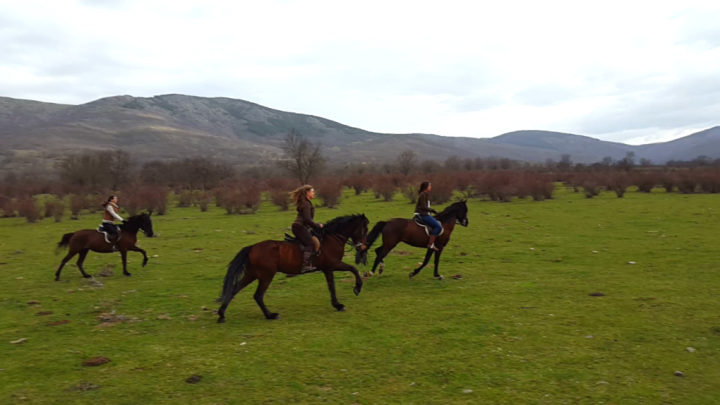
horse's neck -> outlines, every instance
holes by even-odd
[[[451,231],[454,229],[456,222],[457,221],[455,217],[451,217],[441,221],[441,223],[442,227],[447,231]]]
[[[137,224],[129,222],[127,222],[127,223],[119,225],[120,229],[124,232],[122,233],[131,234],[137,234],[139,227]]]

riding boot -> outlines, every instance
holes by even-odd
[[[305,251],[303,254],[303,262],[302,266],[301,273],[305,273],[315,271],[316,269],[312,264],[312,257],[313,253],[310,251]]]
[[[438,249],[434,246],[434,243],[437,237],[436,235],[430,235],[429,238],[428,249],[432,249],[436,251],[440,250]]]

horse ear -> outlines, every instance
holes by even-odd
[[[152,216],[153,210],[149,210],[148,215],[148,216]]]

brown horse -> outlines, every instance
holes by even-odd
[[[56,281],[59,281],[61,272],[66,263],[75,255],[79,254],[77,265],[84,278],[91,278],[92,276],[86,273],[82,266],[88,252],[91,250],[98,253],[113,253],[112,244],[107,243],[104,235],[96,230],[89,229],[85,229],[76,232],[63,235],[62,240],[58,243],[56,253],[62,249],[69,246],[69,253],[63,258],[59,267],[56,273]],[[138,230],[142,230],[147,237],[153,237],[153,232],[151,216],[152,212],[148,214],[142,214],[131,217],[120,225],[120,240],[116,242],[116,246],[122,257],[123,269],[123,274],[127,276],[132,276],[127,270],[127,251],[133,251],[141,253],[144,257],[142,265],[144,268],[148,261],[148,258],[144,250],[136,246]]]
[[[379,271],[381,275],[384,268],[384,259],[396,245],[402,242],[414,247],[427,248],[429,238],[424,228],[418,225],[412,220],[400,218],[395,218],[388,221],[378,222],[368,236],[368,250],[381,233],[382,235],[382,245],[375,250],[377,256],[372,269],[373,276],[378,265],[382,263]],[[466,227],[470,224],[467,217],[468,209],[465,199],[449,206],[434,218],[443,226],[443,233],[435,240],[435,247],[439,250],[428,249],[422,265],[409,274],[410,279],[418,274],[428,263],[433,253],[435,253],[435,262],[434,277],[440,280],[444,278],[438,273],[440,257],[444,248],[448,243],[456,223]]]
[[[218,323],[224,323],[226,309],[236,294],[257,279],[259,284],[253,297],[268,320],[279,319],[279,314],[270,312],[264,303],[264,296],[276,273],[300,274],[302,261],[301,247],[296,243],[267,240],[254,245],[243,248],[236,256],[229,265],[221,296],[218,300],[222,304],[218,312],[219,316]],[[339,311],[343,311],[345,306],[337,301],[333,271],[349,271],[355,276],[356,284],[353,290],[357,296],[361,291],[363,282],[356,268],[342,262],[345,244],[356,248],[356,264],[365,263],[367,257],[366,242],[369,220],[363,215],[351,215],[336,218],[324,225],[320,241],[321,253],[316,259],[315,267],[324,273],[331,296],[331,305]]]

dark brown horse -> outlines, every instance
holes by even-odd
[[[82,266],[87,254],[91,250],[98,253],[113,253],[112,245],[106,242],[104,234],[92,229],[85,229],[76,232],[63,235],[62,239],[57,246],[57,252],[64,248],[69,246],[69,253],[63,258],[59,267],[56,273],[56,281],[59,281],[61,272],[66,263],[75,255],[79,254],[77,265],[84,278],[91,278],[92,276],[86,273]],[[132,275],[127,270],[127,251],[134,251],[142,254],[144,258],[142,265],[144,268],[148,261],[146,251],[136,246],[138,230],[142,230],[147,237],[152,237],[153,233],[151,213],[147,214],[143,213],[132,217],[119,226],[121,238],[117,241],[116,246],[122,257],[123,269],[123,274],[127,276]]]
[[[368,250],[381,233],[382,235],[382,245],[375,250],[377,256],[372,269],[372,275],[381,262],[380,275],[384,268],[384,259],[396,245],[402,242],[414,247],[427,248],[429,238],[424,228],[418,225],[412,220],[401,218],[395,218],[388,221],[378,222],[368,236]],[[443,249],[448,243],[456,223],[466,227],[470,224],[467,215],[468,211],[466,199],[451,205],[434,217],[440,222],[443,228],[443,233],[435,240],[435,247],[439,250],[428,249],[422,265],[409,274],[410,279],[418,274],[428,263],[433,253],[435,253],[435,262],[434,277],[440,280],[444,279],[439,273],[439,262]]]
[[[218,300],[222,304],[218,312],[219,316],[218,323],[224,323],[226,309],[236,294],[257,279],[259,283],[254,298],[267,319],[271,320],[280,318],[279,314],[270,312],[264,303],[264,296],[276,273],[297,274],[301,273],[302,251],[298,244],[281,241],[266,240],[257,244],[243,248],[236,256],[229,265],[221,296]],[[333,271],[350,271],[355,277],[356,283],[354,289],[356,296],[361,292],[363,282],[356,268],[342,262],[345,244],[356,247],[356,264],[365,263],[367,257],[366,242],[369,220],[363,215],[350,215],[336,218],[324,225],[320,241],[321,253],[316,259],[315,267],[324,273],[330,291],[332,306],[342,312],[345,306],[337,301]]]

